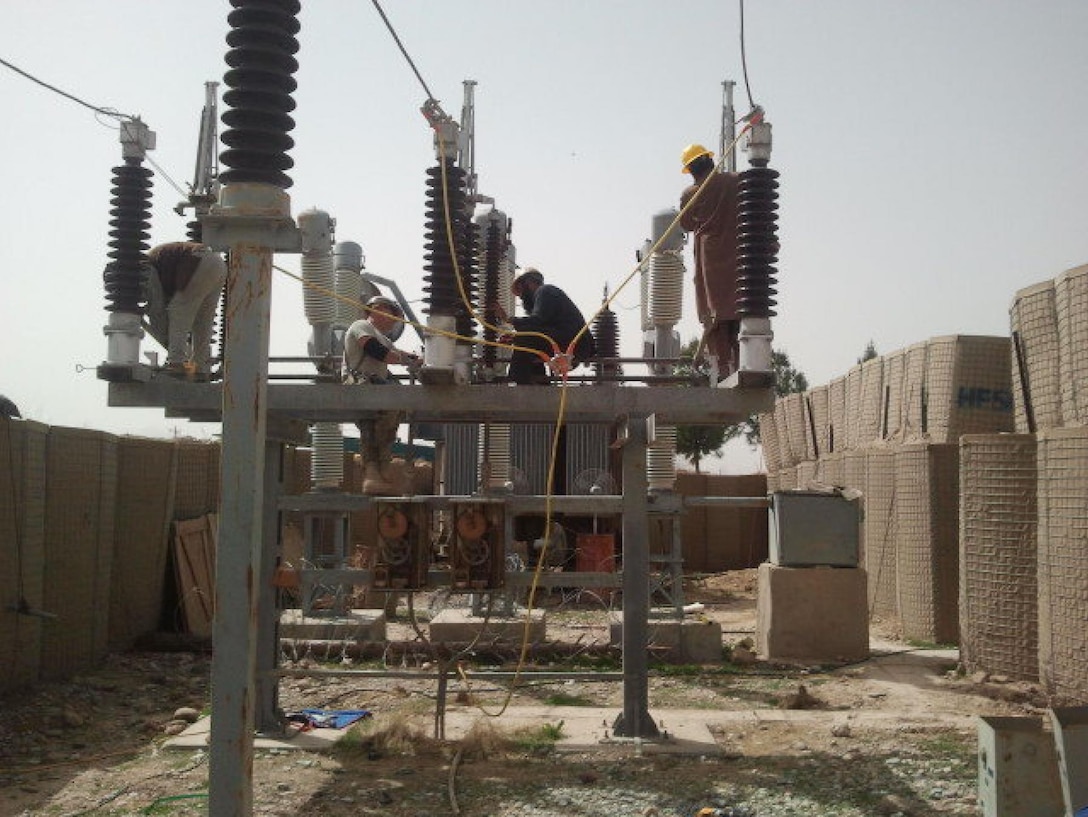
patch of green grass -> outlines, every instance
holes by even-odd
[[[909,638],[905,641],[911,648],[919,650],[940,650],[955,649],[957,645],[953,644],[946,644],[917,639]]]
[[[949,760],[954,759],[969,762],[973,761],[975,749],[973,743],[962,734],[955,732],[943,732],[924,737],[918,744],[919,750],[930,756]]]
[[[656,663],[652,665],[652,669],[660,675],[664,677],[696,677],[708,673],[708,668],[700,665],[686,664],[674,664]]]
[[[591,706],[595,705],[593,700],[583,695],[572,695],[561,691],[549,695],[543,700],[546,704],[554,706]]]
[[[192,794],[183,794],[160,797],[154,801],[148,806],[141,810],[141,814],[148,815],[167,814],[173,812],[175,808],[186,808],[195,804],[191,802],[195,800],[206,801],[209,795],[205,793],[196,793]],[[203,811],[205,803],[201,803],[198,807]]]

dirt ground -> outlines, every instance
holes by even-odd
[[[652,664],[650,713],[668,724],[671,712],[704,710],[716,747],[700,757],[649,755],[623,743],[575,753],[562,749],[562,719],[516,728],[491,714],[503,705],[508,689],[495,682],[469,684],[453,673],[446,698],[449,717],[476,715],[477,725],[457,740],[434,739],[437,681],[382,677],[284,678],[279,691],[284,710],[367,708],[374,716],[358,723],[329,753],[258,749],[254,763],[254,814],[413,815],[425,814],[526,815],[615,813],[644,815],[692,814],[707,804],[738,815],[817,814],[868,815],[977,814],[975,750],[977,716],[1040,713],[1046,705],[1035,687],[958,672],[956,650],[915,647],[897,640],[893,623],[874,622],[871,659],[843,666],[773,666],[744,655],[755,621],[755,571],[738,571],[688,581],[684,598],[705,605],[700,615],[722,624],[725,661],[702,667]],[[162,749],[181,708],[190,719],[210,710],[208,653],[160,652],[113,655],[102,667],[70,682],[44,685],[0,700],[0,815],[207,814],[208,761],[206,751]],[[535,653],[542,669],[619,670],[618,650],[609,647],[607,606],[598,600],[556,594],[546,597],[548,640],[564,647]],[[388,628],[389,639],[401,644],[382,658],[355,658],[342,647],[322,646],[285,654],[284,667],[434,670],[436,655],[419,641],[402,608]],[[609,719],[623,710],[621,683],[564,679],[522,682],[509,698],[509,713],[528,706],[601,708]],[[517,650],[486,649],[459,658],[466,669],[512,668]],[[420,627],[443,604],[457,603],[448,596],[419,603]]]

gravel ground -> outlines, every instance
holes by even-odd
[[[626,744],[578,754],[555,750],[558,723],[514,728],[501,719],[481,718],[482,726],[457,740],[441,741],[432,738],[435,682],[384,678],[288,678],[280,686],[284,709],[366,707],[374,711],[328,754],[260,749],[254,759],[253,810],[255,815],[386,815],[396,817],[454,813],[479,817],[554,817],[576,815],[691,817],[704,807],[723,815],[867,817],[874,815],[977,815],[974,716],[1038,713],[1042,704],[1035,689],[994,679],[956,675],[954,652],[918,650],[876,635],[872,660],[840,668],[721,663],[702,667],[657,667],[650,682],[650,712],[664,720],[674,708],[738,715],[711,728],[717,749],[701,756],[654,755]],[[112,655],[104,667],[70,682],[42,685],[24,694],[0,699],[0,817],[207,813],[208,762],[204,751],[163,751],[160,746],[182,708],[190,718],[209,708],[209,657],[203,653]],[[706,615],[722,623],[727,646],[737,646],[752,621],[751,587],[744,574],[728,574],[716,584],[704,581],[689,593],[707,604]],[[615,713],[623,702],[619,683],[564,682],[523,685],[514,695],[510,706],[597,706]],[[596,649],[580,657],[608,666],[607,619],[601,608],[580,610],[568,605],[549,613],[549,635]],[[476,684],[470,690],[455,678],[450,682],[449,712],[474,713],[478,704],[497,710],[505,695],[501,687]],[[427,649],[403,649],[398,667],[427,666]],[[391,638],[412,630],[401,620],[391,628]],[[345,667],[345,657],[329,654],[333,666]],[[298,665],[322,665],[312,653]],[[786,717],[784,706],[804,709]]]

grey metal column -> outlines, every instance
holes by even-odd
[[[262,551],[262,557],[257,585],[257,617],[255,671],[256,697],[256,732],[269,735],[283,735],[285,723],[278,705],[279,681],[275,671],[278,667],[279,645],[279,614],[273,581],[281,548],[281,531],[279,501],[282,492],[284,444],[280,441],[267,440],[265,446]]]
[[[671,583],[669,595],[673,605],[674,614],[678,620],[683,621],[684,615],[684,603],[683,580],[684,569],[682,531],[682,517],[678,514],[672,517],[670,560],[669,566]]]
[[[646,738],[658,737],[658,729],[648,710],[648,678],[649,554],[648,487],[646,471],[647,428],[646,417],[629,417],[627,424],[627,438],[622,457],[623,493],[623,558],[623,628],[622,632],[624,709],[614,722],[613,731],[616,736]]]
[[[205,235],[214,248],[230,250],[225,317],[226,333],[222,403],[221,507],[216,565],[215,615],[213,628],[212,703],[208,812],[219,817],[247,817],[252,814],[252,777],[255,710],[256,627],[263,540],[268,358],[270,323],[272,249],[290,244],[293,237],[289,197],[281,190],[266,184],[228,184],[221,194],[221,203],[204,222]]]

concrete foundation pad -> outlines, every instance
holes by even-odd
[[[720,663],[723,657],[721,623],[689,619],[682,620],[651,613],[647,627],[648,646],[656,657],[678,662],[699,664]],[[621,617],[615,616],[610,624],[610,637],[612,646],[622,646],[623,624]]]
[[[433,618],[428,625],[429,636],[432,642],[464,643],[474,641],[479,637],[482,642],[500,642],[520,643],[526,636],[526,616],[529,612],[528,638],[531,643],[544,641],[546,636],[545,611],[538,609],[520,612],[512,617],[494,614],[490,616],[476,616],[464,609],[445,609]]]
[[[312,640],[371,641],[384,641],[386,637],[386,616],[382,610],[355,610],[343,615],[313,615],[304,617],[301,609],[285,609],[280,616],[280,637],[284,639]]]
[[[349,727],[342,729],[314,729],[306,731],[289,730],[284,736],[257,736],[254,740],[254,748],[261,750],[277,749],[321,752],[326,751],[350,731]],[[170,738],[162,744],[165,749],[185,750],[202,749],[210,747],[211,727],[211,718],[206,716],[200,719],[180,734]]]
[[[860,660],[869,656],[867,592],[867,575],[863,568],[783,567],[763,562],[758,569],[757,598],[756,644],[759,657],[770,660],[841,661]]]
[[[452,707],[446,711],[446,739],[456,740],[470,731],[479,721],[508,733],[562,723],[562,736],[555,745],[556,751],[564,753],[592,752],[596,754],[624,756],[659,754],[674,754],[700,756],[716,755],[721,751],[710,730],[712,720],[706,711],[691,710],[651,713],[655,720],[663,722],[660,736],[637,741],[631,738],[619,738],[612,735],[611,726],[621,712],[621,708],[541,706],[509,708],[500,719],[487,717],[474,707]],[[380,721],[374,725],[380,729]]]

